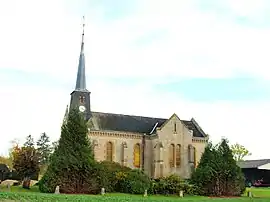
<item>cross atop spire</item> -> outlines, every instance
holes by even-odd
[[[85,19],[83,15],[83,29],[82,36],[81,47],[79,61],[78,69],[77,74],[77,78],[76,83],[75,90],[88,91],[86,90],[86,86],[85,69],[85,64],[84,47],[84,31],[85,23],[84,21]]]
[[[83,15],[83,25],[82,38],[81,48],[81,52],[82,52],[84,47],[83,48],[84,44],[84,36],[85,22],[85,18]]]

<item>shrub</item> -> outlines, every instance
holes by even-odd
[[[181,185],[181,190],[183,190],[184,194],[191,195],[198,195],[199,191],[198,192],[198,188],[197,186],[192,184],[188,182],[182,182]]]
[[[178,195],[180,191],[183,191],[185,194],[190,195],[197,195],[197,187],[191,184],[186,181],[180,180],[182,179],[178,176],[173,174],[167,177],[160,178],[153,180],[152,179],[150,190],[149,188],[149,193],[153,194],[168,195]]]
[[[132,170],[125,172],[118,172],[117,175],[117,187],[119,192],[125,193],[136,194],[140,194],[144,193],[145,190],[150,188],[150,179],[143,171],[135,169],[136,170]]]
[[[170,175],[170,176],[157,179],[154,181],[152,181],[152,185],[151,190],[152,188],[151,192],[154,194],[159,194],[164,195],[175,194],[179,193],[180,190],[182,190],[181,182],[182,182],[179,176],[175,175]]]
[[[181,186],[181,180],[179,176],[175,175],[171,175],[169,176],[164,178],[159,181],[157,189],[160,194],[178,194],[182,187]]]
[[[106,190],[108,192],[119,192],[118,181],[120,172],[121,173],[125,173],[132,170],[133,169],[120,165],[119,163],[106,161],[103,161],[99,163],[100,169],[99,171],[102,178],[104,178],[104,181],[103,186]]]

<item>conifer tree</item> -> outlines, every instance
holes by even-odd
[[[215,146],[210,143],[205,149],[200,162],[197,168],[193,174],[192,173],[191,182],[198,187],[198,191],[200,195],[211,196],[239,196],[243,193],[244,189],[244,178],[243,174],[233,158],[233,155],[231,150],[226,139],[222,139],[221,143]]]
[[[221,156],[222,161],[220,163],[221,170],[222,172],[220,176],[221,176],[222,180],[223,183],[221,184],[222,188],[223,195],[238,195],[244,191],[245,189],[245,181],[244,176],[239,165],[238,167],[236,161],[234,158],[233,153],[230,147],[229,148],[228,140],[224,139],[223,138],[218,148],[218,151]]]
[[[31,135],[31,134],[26,137],[26,142],[24,143],[24,147],[34,147],[35,145],[34,144],[34,140],[32,136]]]
[[[87,128],[86,122],[83,117],[78,110],[74,109],[69,112],[67,122],[62,124],[61,136],[58,145],[55,150],[51,157],[49,165],[47,170],[39,184],[41,192],[54,192],[56,186],[60,186],[60,193],[94,193],[100,190],[98,179],[99,179],[97,175],[95,177],[97,168],[94,160],[94,156],[92,148],[88,137],[87,136],[88,129]]]
[[[37,142],[36,142],[38,154],[39,154],[40,173],[40,175],[43,175],[47,167],[49,162],[49,158],[52,152],[52,145],[51,147],[49,138],[45,132],[41,134]]]

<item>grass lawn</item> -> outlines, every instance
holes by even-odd
[[[196,197],[187,196],[183,198],[175,197],[156,196],[152,196],[144,197],[140,195],[116,194],[106,194],[105,196],[97,195],[68,195],[62,194],[58,195],[54,194],[47,194],[39,193],[38,186],[33,186],[30,190],[26,190],[18,186],[15,187],[11,187],[11,192],[9,192],[5,186],[0,189],[0,201],[4,201],[8,202],[17,201],[50,201],[50,202],[57,201],[75,201],[73,202],[80,201],[104,202],[138,202],[149,201],[147,202],[162,201],[168,202],[171,201],[187,201],[191,202],[200,201],[206,202],[215,201],[223,201],[236,202],[247,201],[270,202],[270,189],[265,188],[261,189],[255,188],[252,189],[252,193],[254,194],[255,198],[250,199],[246,197],[236,198],[216,198],[200,197]]]
[[[254,188],[250,189],[254,197],[267,198],[268,198],[269,202],[270,200],[270,188]],[[247,190],[249,190],[248,188]]]

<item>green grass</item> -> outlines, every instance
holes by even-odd
[[[269,202],[270,200],[270,188],[251,188],[253,189],[248,189],[246,190],[251,190],[252,193],[254,197],[256,197],[269,198]]]
[[[18,193],[23,192],[32,192],[39,193],[40,191],[39,192],[39,187],[37,186],[32,186],[31,189],[27,190],[29,189],[25,189],[21,187],[23,186],[11,186],[10,188],[12,189],[9,191],[13,192],[17,192],[15,193],[20,192]],[[0,185],[0,193],[3,192],[9,192],[8,188],[7,187],[7,186]]]
[[[66,201],[74,202],[78,201],[105,202],[145,202],[143,201],[151,202],[158,201],[162,202],[179,201],[193,202],[197,201],[208,202],[222,201],[236,202],[249,201],[254,202],[252,201],[259,202],[270,202],[270,189],[265,188],[259,189],[253,187],[252,192],[255,198],[250,199],[246,197],[232,198],[213,198],[194,196],[196,197],[187,196],[183,198],[176,197],[154,196],[143,197],[142,195],[117,194],[106,194],[105,196],[97,195],[72,195],[58,194],[60,195],[52,194],[48,194],[40,193],[37,186],[33,186],[30,190],[26,190],[19,186],[11,187],[11,191],[9,193],[6,187],[1,187],[0,192],[0,201],[10,202],[13,201],[25,201],[29,202],[42,201],[46,202],[46,201],[50,202],[59,201],[57,202]]]

